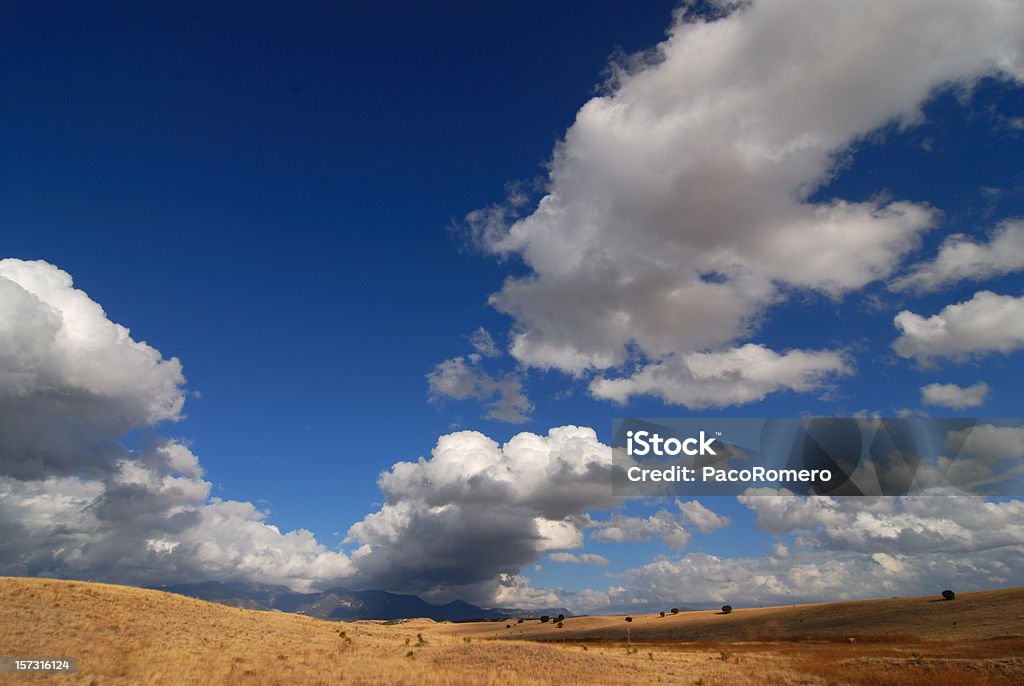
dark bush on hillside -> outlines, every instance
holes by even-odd
[[[625,621],[631,623],[633,620],[634,619],[630,616],[626,616],[628,617],[625,617]]]
[[[560,622],[564,621],[565,617],[564,614],[559,614],[556,620],[556,621]]]
[[[517,620],[517,624],[522,624],[524,621],[524,619],[522,618],[518,618]]]
[[[560,629],[563,628],[564,622],[560,621],[559,621],[556,626]]]
[[[946,600],[955,600],[955,593],[951,590],[942,590],[941,596]]]
[[[546,623],[550,620],[550,616],[546,615],[544,615],[540,617],[540,622],[542,623]]]
[[[667,614],[663,611],[660,612],[660,617],[665,617],[666,615]]]
[[[731,613],[733,609],[731,605],[723,605],[721,609],[722,614],[727,614]]]
[[[681,611],[677,608],[672,608],[670,612],[674,615],[679,613]]]

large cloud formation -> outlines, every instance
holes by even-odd
[[[71,276],[45,263],[7,259],[0,262],[0,416],[0,475],[25,479],[53,475],[108,473],[120,457],[115,441],[132,429],[179,418],[185,400],[181,365],[175,357],[165,361],[152,346],[132,340],[129,330],[108,320],[101,307],[81,291],[72,288]]]
[[[305,588],[337,581],[351,574],[352,565],[344,553],[326,550],[307,530],[280,533],[252,503],[215,499],[196,457],[183,444],[160,438],[144,449],[129,451],[121,441],[128,432],[180,419],[185,397],[183,369],[177,358],[164,359],[156,348],[133,339],[128,329],[109,320],[100,306],[74,287],[70,275],[43,261],[0,260],[0,539],[0,573],[101,579],[139,584],[212,578],[264,581]]]
[[[517,577],[519,570],[545,553],[582,547],[585,529],[592,523],[585,511],[615,505],[611,490],[611,449],[599,442],[591,428],[568,426],[553,429],[545,436],[521,432],[502,446],[479,432],[465,431],[441,436],[429,459],[397,463],[377,481],[385,499],[381,508],[350,527],[348,541],[359,545],[351,557],[364,578],[389,589],[423,593],[431,598],[457,598],[536,604]]]
[[[753,402],[779,390],[809,391],[849,368],[838,351],[779,351],[736,346],[754,332],[765,310],[798,289],[837,298],[891,275],[936,220],[933,208],[910,200],[814,201],[813,194],[833,177],[851,145],[886,124],[910,125],[921,118],[920,106],[940,87],[969,87],[986,75],[1019,80],[1024,76],[1024,11],[1009,0],[922,0],[868,4],[831,0],[810,3],[758,0],[747,3],[719,3],[732,13],[710,22],[679,13],[665,41],[619,73],[609,93],[586,102],[553,154],[546,193],[531,214],[518,216],[521,200],[469,214],[468,223],[478,242],[493,255],[520,257],[531,270],[526,276],[509,277],[490,302],[514,319],[511,355],[526,365],[572,373],[597,373],[590,390],[597,396],[621,401],[634,394],[652,394],[695,409]],[[943,265],[965,261],[943,258],[935,279],[944,281],[963,270]],[[697,362],[726,368],[710,378],[695,370]],[[921,269],[911,279],[916,283],[934,280]],[[729,365],[734,356],[746,358],[742,368]]]

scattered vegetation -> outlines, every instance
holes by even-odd
[[[955,595],[954,591],[947,589],[948,590],[943,590],[941,594],[944,599],[948,601],[950,600],[954,600],[956,596]]]
[[[546,623],[550,620],[550,616],[546,615],[542,615],[538,620],[542,623]]]
[[[673,615],[679,614],[680,611],[679,608],[673,608],[672,607],[671,612]]]
[[[721,608],[721,613],[724,614],[730,614],[733,610],[732,606],[727,604],[728,605],[723,605]]]
[[[513,632],[502,630],[516,622],[437,623],[422,618],[395,625],[373,622],[336,623],[293,614],[241,610],[154,591],[79,582],[0,578],[0,646],[14,654],[67,652],[79,658],[78,673],[63,680],[69,685],[155,686],[166,683],[215,683],[227,686],[307,685],[329,683],[447,685],[465,683],[494,686],[516,683],[533,686],[609,686],[626,683],[659,685],[700,683],[736,686],[776,685],[920,686],[945,683],[1014,686],[1024,683],[1024,639],[1017,618],[1024,614],[1024,589],[962,594],[958,606],[934,601],[936,597],[746,610],[727,623],[710,612],[689,612],[672,622],[658,622],[655,614],[635,616],[624,626],[637,632],[638,641],[622,646],[622,617],[577,617],[557,634],[537,622]],[[50,683],[51,677],[26,676],[25,685]],[[352,639],[351,647],[338,651],[339,640]]]

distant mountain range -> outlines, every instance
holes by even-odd
[[[460,600],[441,605],[433,605],[414,595],[395,594],[378,590],[353,591],[342,588],[333,588],[317,593],[300,593],[283,586],[243,582],[209,581],[151,587],[156,589],[231,606],[264,610],[276,610],[332,620],[349,621],[366,619],[389,620],[420,618],[458,622],[558,615],[573,616],[564,607],[539,610],[526,610],[511,608],[485,609]]]

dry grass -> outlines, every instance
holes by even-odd
[[[715,610],[681,613],[677,615],[635,615],[630,625],[631,640],[640,642],[826,640],[845,642],[850,636],[862,641],[885,641],[902,638],[957,641],[983,639],[1024,633],[1024,587],[960,594],[955,601],[944,601],[935,596],[758,608],[738,608],[726,616]],[[484,623],[451,629],[480,637],[515,638],[530,640],[586,640],[621,641],[626,639],[626,624],[623,617],[583,617],[567,619],[560,630],[535,621],[516,625],[506,631],[504,622]]]
[[[698,612],[668,618],[637,616],[630,629],[634,644],[626,645],[622,618],[569,618],[562,629],[532,621],[521,624],[441,624],[423,620],[386,624],[378,622],[335,623],[282,613],[241,610],[156,591],[89,583],[0,577],[0,653],[10,656],[75,656],[80,664],[74,675],[0,675],[0,683],[123,684],[485,684],[770,684],[1024,684],[1024,638],[1008,635],[1020,630],[1020,590],[993,595],[967,594],[953,602],[967,617],[963,637],[928,642],[919,636],[861,631],[857,642],[836,641],[836,631],[806,631],[803,639],[782,633],[769,642],[721,639],[696,641],[658,638],[666,629],[652,629],[655,621],[672,621],[688,626],[691,635],[706,631]],[[792,607],[760,612],[761,636],[782,626]],[[885,605],[902,601],[880,601],[880,606],[860,606],[861,626],[875,626],[874,614],[886,615]],[[850,610],[822,604],[815,612],[853,622]],[[732,616],[715,618],[730,622],[746,612],[738,609]],[[803,614],[803,627],[818,626]],[[916,625],[895,626],[903,634]],[[743,624],[741,633],[758,633]],[[1005,612],[990,612],[1001,603]]]

